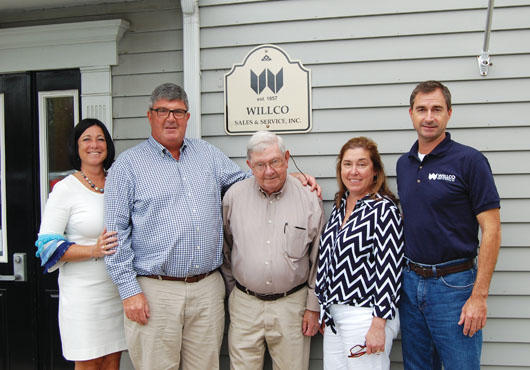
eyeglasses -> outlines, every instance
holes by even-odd
[[[165,108],[150,108],[151,111],[155,111],[157,114],[158,118],[167,118],[171,112],[173,114],[174,118],[179,119],[184,118],[186,115],[188,111],[186,110],[178,109],[172,110]]]
[[[273,160],[267,163],[268,162],[260,162],[253,164],[252,165],[253,169],[258,172],[264,172],[268,165],[269,166],[273,169],[277,169],[281,167],[284,163],[283,160],[279,159],[273,159]]]
[[[366,349],[365,351],[366,346],[364,345],[354,345],[350,350],[350,356],[349,354],[348,358],[356,358],[360,357],[365,354],[366,354]]]

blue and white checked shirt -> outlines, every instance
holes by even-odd
[[[145,141],[121,154],[111,168],[105,184],[105,224],[108,231],[118,231],[118,245],[116,253],[105,258],[109,275],[117,286],[122,300],[142,292],[136,278],[137,275],[161,275],[181,277],[203,274],[218,268],[222,262],[222,248],[223,242],[221,196],[234,183],[250,176],[250,172],[246,173],[217,148],[202,140],[184,138],[178,162],[165,147],[151,137]]]

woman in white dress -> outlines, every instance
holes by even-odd
[[[59,269],[59,325],[62,344],[63,356],[68,360],[75,361],[75,370],[97,369],[114,370],[119,369],[121,353],[126,347],[123,325],[123,315],[122,306],[117,289],[106,272],[103,256],[115,253],[114,248],[117,244],[114,232],[105,232],[103,221],[103,198],[106,171],[113,162],[115,151],[110,135],[102,122],[95,119],[83,119],[74,129],[69,149],[71,161],[77,171],[56,184],[48,199],[44,212],[37,242],[38,254],[46,273]]]

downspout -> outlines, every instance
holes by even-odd
[[[191,115],[186,132],[186,136],[192,138],[201,138],[201,94],[200,83],[201,79],[200,60],[200,34],[199,13],[198,0],[181,0],[181,5],[183,16],[183,64],[184,86],[188,96],[189,105],[188,109]]]

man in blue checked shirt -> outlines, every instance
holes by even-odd
[[[218,369],[220,348],[224,329],[224,283],[218,269],[222,262],[223,233],[222,228],[221,197],[232,184],[250,176],[215,147],[202,140],[184,138],[189,117],[187,95],[179,85],[167,83],[157,87],[152,94],[147,115],[151,128],[151,136],[145,141],[122,153],[113,165],[107,177],[105,189],[105,223],[107,230],[118,231],[118,252],[106,259],[107,269],[121,296],[126,317],[125,332],[132,361],[136,369],[178,369],[181,362],[182,369]],[[310,179],[315,188],[314,178]]]

